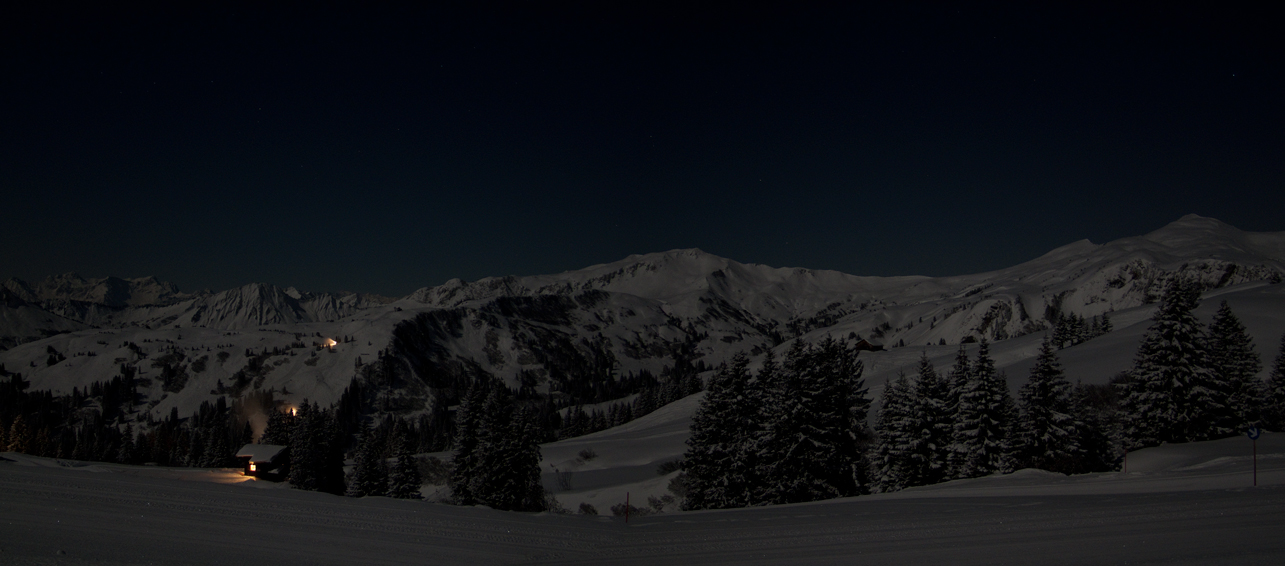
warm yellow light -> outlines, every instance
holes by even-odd
[[[324,343],[326,347],[334,347],[337,343],[334,339],[326,338]]]
[[[295,408],[291,408],[291,415],[293,416],[297,416],[297,409]]]
[[[253,472],[256,471],[256,464],[252,462],[249,465],[249,471]]]

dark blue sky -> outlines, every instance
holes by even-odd
[[[213,8],[197,12],[6,12],[0,15],[0,182],[4,229],[0,275],[34,279],[71,269],[88,276],[157,276],[189,289],[222,289],[256,280],[320,291],[346,289],[397,295],[454,277],[557,272],[653,251],[692,246],[744,262],[841,270],[859,275],[960,274],[1009,266],[1083,237],[1098,242],[1148,232],[1193,211],[1252,231],[1285,231],[1285,71],[1279,17],[1224,3],[1127,11],[1110,8],[987,8],[968,3],[912,4],[889,9],[770,7],[555,9],[527,2],[401,11],[331,8],[321,12]]]

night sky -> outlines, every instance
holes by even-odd
[[[757,7],[738,2],[703,8],[576,8],[539,1],[465,8],[277,10],[214,8],[197,12],[125,12],[118,8],[0,13],[0,275],[35,280],[70,270],[86,276],[156,276],[188,290],[220,290],[255,281],[319,291],[350,290],[397,295],[451,279],[561,272],[648,252],[693,247],[744,262],[838,270],[859,275],[953,275],[1007,267],[1084,237],[1098,243],[1151,231],[1190,212],[1213,217],[1249,231],[1285,231],[1285,25],[1275,14],[1217,4],[1118,11],[1113,8],[979,7],[971,3],[897,4],[897,8]]]

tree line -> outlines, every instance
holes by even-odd
[[[808,501],[861,494],[870,479],[863,455],[872,437],[865,424],[870,404],[862,375],[862,364],[846,341],[827,338],[815,345],[796,341],[780,364],[769,350],[758,373],[750,372],[748,355],[738,354],[721,367],[707,385],[707,394],[693,419],[684,464],[685,509],[704,509]]]
[[[1071,474],[1116,470],[1125,451],[1171,442],[1217,439],[1242,433],[1252,425],[1280,431],[1285,425],[1285,337],[1267,381],[1256,378],[1262,366],[1250,335],[1224,301],[1207,329],[1192,314],[1199,302],[1199,287],[1179,281],[1167,289],[1129,370],[1102,386],[1069,383],[1056,352],[1067,342],[1080,342],[1110,329],[1110,320],[1061,317],[1053,335],[1045,336],[1026,383],[1013,400],[1003,373],[997,371],[984,338],[972,357],[961,345],[952,367],[943,375],[922,355],[913,376],[902,374],[886,383],[873,431],[866,431],[865,416],[870,409],[855,351],[843,340],[826,339],[816,345],[794,344],[781,365],[768,353],[758,374],[748,371],[748,358],[740,354],[718,369],[695,416],[682,469],[686,509],[720,508],[802,501],[901,489],[1028,468]]]
[[[1199,304],[1199,288],[1193,285],[1176,282],[1164,293],[1153,324],[1143,339],[1131,370],[1117,382],[1122,413],[1122,439],[1128,448],[1151,446],[1164,442],[1185,442],[1220,438],[1243,433],[1249,425],[1279,430],[1285,425],[1285,336],[1282,337],[1281,351],[1266,382],[1257,379],[1262,362],[1245,327],[1224,300],[1207,329],[1192,313]]]

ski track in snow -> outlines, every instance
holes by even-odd
[[[1137,471],[1068,477],[1036,470],[916,488],[897,493],[802,504],[734,510],[670,513],[634,518],[628,525],[620,518],[548,514],[526,514],[380,498],[351,499],[289,489],[279,484],[246,481],[236,472],[95,464],[70,467],[55,460],[5,453],[0,468],[0,564],[228,564],[245,561],[291,564],[705,564],[1279,564],[1285,556],[1285,511],[1285,434],[1259,439],[1259,487],[1252,488],[1245,438],[1159,447],[1130,454]]]

